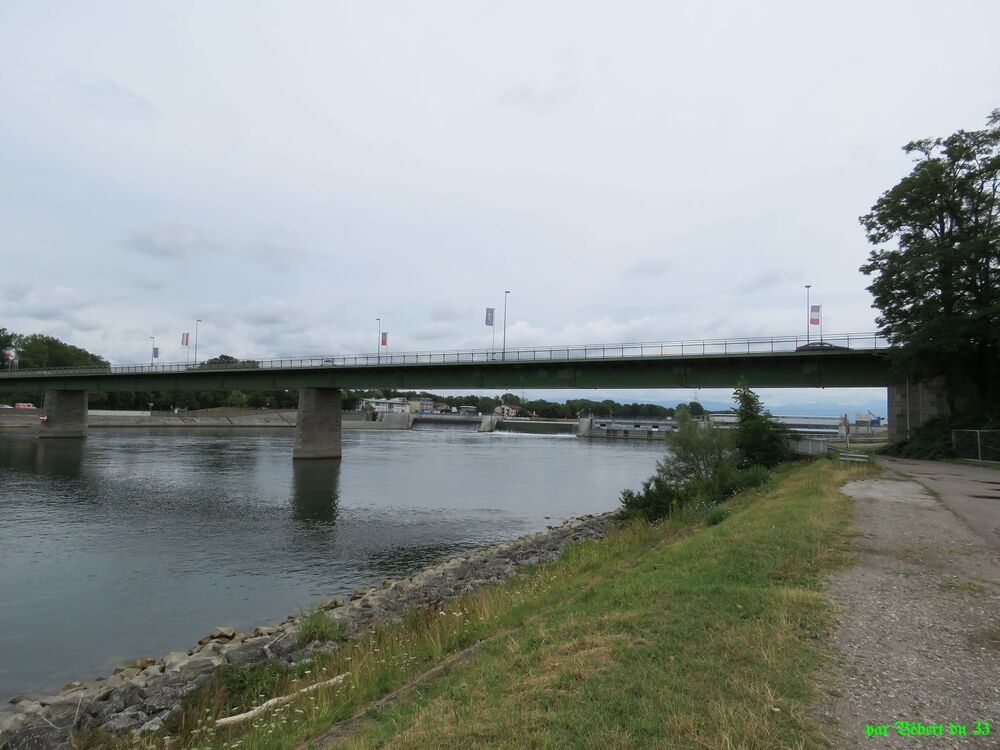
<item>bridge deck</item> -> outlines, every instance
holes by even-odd
[[[503,389],[508,388],[552,389],[732,387],[742,375],[755,387],[842,387],[887,386],[890,382],[886,343],[874,334],[846,334],[824,338],[824,345],[803,349],[804,337],[798,337],[522,348],[503,352],[486,350],[357,355],[242,361],[230,364],[198,364],[130,365],[101,368],[57,368],[0,372],[0,392],[57,389],[97,391],[135,391],[274,390],[310,387],[358,389],[389,388],[408,390],[443,388]]]

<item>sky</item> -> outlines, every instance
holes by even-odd
[[[198,318],[199,356],[265,357],[372,352],[382,325],[392,352],[490,347],[483,310],[496,307],[499,341],[507,289],[507,346],[805,334],[807,283],[828,333],[874,331],[876,317],[860,266],[870,251],[857,218],[910,169],[901,147],[912,139],[978,128],[1000,103],[999,3],[977,2],[704,3],[516,2],[50,2],[0,3],[0,327],[52,335],[121,363],[149,361],[151,335],[165,363],[194,355],[179,344]],[[766,392],[770,406],[883,402],[884,390]],[[695,392],[626,393],[628,400],[688,399]]]

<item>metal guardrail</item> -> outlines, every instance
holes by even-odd
[[[259,360],[245,359],[230,363],[182,363],[115,365],[109,367],[20,369],[0,372],[0,378],[30,375],[155,374],[225,370],[278,369],[341,366],[383,366],[478,363],[485,362],[530,362],[634,359],[639,358],[771,354],[807,351],[819,353],[847,350],[866,351],[888,349],[890,344],[886,338],[874,332],[827,335],[820,341],[800,335],[790,336],[624,343],[526,347],[505,349],[477,349],[384,354],[370,353],[349,355],[307,356]]]

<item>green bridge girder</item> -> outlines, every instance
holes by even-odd
[[[892,382],[886,350],[844,350],[822,351],[547,360],[355,365],[321,365],[311,366],[209,369],[192,365],[190,369],[134,372],[35,370],[0,374],[0,392],[58,389],[98,392],[201,391],[267,391],[310,387],[354,389],[432,390],[437,389],[525,389],[732,388],[743,375],[753,388],[830,387],[886,387]]]

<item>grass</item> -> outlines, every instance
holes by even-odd
[[[255,750],[321,746],[313,741],[343,719],[354,718],[347,730],[322,747],[670,747],[712,750],[827,747],[821,730],[807,713],[826,670],[822,642],[832,623],[831,607],[821,593],[822,578],[843,562],[850,503],[835,490],[843,481],[872,473],[873,468],[820,461],[780,469],[777,483],[729,501],[724,522],[706,526],[705,515],[683,514],[662,524],[631,523],[603,540],[571,546],[561,559],[478,594],[450,602],[442,609],[413,612],[402,625],[373,629],[367,637],[299,668],[272,673],[273,665],[235,685],[233,673],[224,671],[188,701],[169,748],[234,747]],[[217,731],[208,728],[212,720],[341,673],[350,675],[340,685],[306,695],[254,721]],[[479,642],[483,645],[470,658],[366,714],[376,700],[413,681],[452,654]],[[164,748],[164,739],[121,741],[90,734],[79,748]]]
[[[342,625],[332,620],[321,610],[317,610],[310,613],[303,618],[299,626],[298,645],[301,648],[313,642],[321,641],[339,641],[345,636]]]

